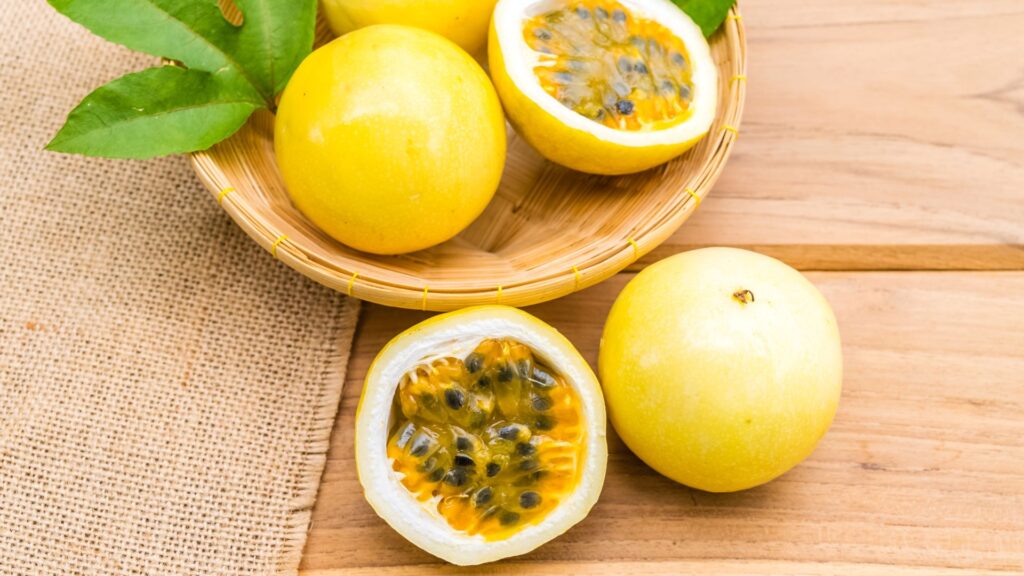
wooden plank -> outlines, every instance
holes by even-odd
[[[302,570],[303,576],[377,576],[384,573],[394,576],[419,576],[432,573],[461,574],[512,575],[528,574],[532,576],[565,576],[569,574],[584,574],[598,576],[649,576],[680,575],[701,576],[749,576],[753,575],[790,576],[1006,576],[1006,571],[971,570],[926,567],[922,568],[860,564],[838,563],[747,562],[730,560],[710,562],[703,561],[635,562],[584,562],[570,563],[556,562],[537,564],[508,562],[477,568],[460,569],[453,566],[443,570],[431,565],[418,565],[390,567],[385,570],[375,567],[348,569],[322,569]]]
[[[806,244],[733,245],[777,258],[802,271],[955,271],[966,270],[989,271],[1011,271],[1024,270],[1024,245],[946,245],[892,244],[834,245]],[[713,242],[686,244],[677,243],[674,237],[628,267],[626,272],[637,272],[649,265],[675,253],[715,245]]]
[[[772,484],[737,494],[713,495],[674,484],[643,465],[611,433],[608,478],[600,501],[586,521],[528,556],[476,570],[455,570],[412,546],[380,520],[363,500],[353,461],[352,426],[362,379],[375,354],[391,337],[427,315],[369,305],[361,322],[303,565],[305,575],[476,573],[554,574],[581,572],[604,574],[945,574],[1024,570],[1024,353],[1024,273],[814,273],[809,275],[834,305],[842,329],[846,367],[843,397],[834,426],[810,459]],[[601,328],[610,304],[630,275],[622,275],[576,295],[528,309],[566,333],[592,365],[596,359]]]
[[[892,0],[743,0],[741,4],[749,42],[748,98],[738,145],[721,179],[697,213],[672,238],[641,263],[697,246],[726,245],[758,247],[802,269],[1024,269],[1024,86],[1020,66],[1024,45],[1024,3],[1019,0],[928,0],[896,2]]]

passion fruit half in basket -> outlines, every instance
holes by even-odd
[[[607,457],[605,408],[597,378],[569,341],[554,329],[525,312],[505,306],[483,306],[436,316],[395,337],[380,353],[368,372],[356,417],[356,459],[359,478],[370,506],[392,527],[421,549],[454,564],[473,565],[527,553],[569,529],[587,515],[603,487]]]
[[[597,174],[625,174],[651,168],[685,152],[707,133],[716,115],[718,96],[717,68],[700,28],[670,0],[500,0],[494,10],[488,48],[491,74],[507,114],[517,131],[546,158],[574,169]]]

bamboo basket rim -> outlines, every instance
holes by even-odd
[[[725,106],[718,110],[715,125],[720,127],[717,133],[709,132],[704,138],[713,139],[714,149],[709,158],[690,177],[683,191],[667,201],[634,228],[630,235],[615,243],[604,240],[597,251],[592,243],[586,257],[568,264],[560,271],[551,271],[504,283],[485,283],[476,279],[447,279],[428,282],[407,273],[397,271],[383,262],[384,257],[360,253],[361,258],[347,257],[343,267],[320,259],[298,239],[291,238],[269,221],[263,209],[234,194],[234,186],[209,150],[190,154],[190,163],[200,180],[228,215],[257,243],[291,268],[324,285],[352,297],[385,305],[420,310],[443,311],[486,303],[525,306],[555,299],[596,284],[623,270],[662,243],[695,212],[721,174],[738,137],[746,94],[747,60],[745,30],[739,6],[736,2],[716,35],[723,35],[729,57],[719,68],[727,71]],[[668,163],[661,168],[663,175]]]

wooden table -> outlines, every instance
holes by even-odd
[[[589,517],[568,533],[527,556],[475,569],[449,567],[403,540],[374,514],[362,498],[353,462],[352,427],[361,381],[373,357],[387,340],[426,315],[370,305],[365,306],[302,567],[305,576],[368,574],[500,573],[505,574],[949,574],[1024,573],[1024,3],[1020,0],[745,0],[743,7],[749,40],[749,97],[739,145],[724,175],[703,208],[671,240],[616,278],[570,297],[528,309],[564,332],[594,364],[604,315],[634,271],[669,254],[704,245],[740,245],[776,256],[807,272],[834,306],[842,330],[846,368],[843,398],[833,427],[809,460],[767,486],[735,494],[713,495],[671,483],[639,462],[612,433],[607,481],[601,500]]]

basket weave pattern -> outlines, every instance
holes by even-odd
[[[223,208],[254,240],[292,268],[325,285],[361,299],[397,307],[442,311],[473,305],[499,303],[521,307],[561,297],[611,277],[665,240],[697,209],[721,173],[737,137],[746,90],[746,45],[742,21],[736,5],[720,31],[710,39],[711,53],[719,69],[720,96],[718,114],[709,134],[686,154],[658,168],[630,176],[607,177],[582,174],[547,162],[511,131],[505,172],[499,190],[485,212],[455,239],[426,250],[398,256],[377,256],[356,251],[331,239],[309,222],[291,203],[273,157],[273,114],[259,111],[231,138],[191,158],[197,174]],[[318,24],[318,45],[330,40],[331,36],[322,19]]]

